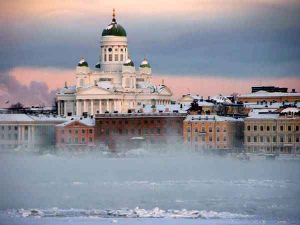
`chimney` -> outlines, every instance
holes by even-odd
[[[292,93],[295,93],[296,92],[295,89],[292,89]]]

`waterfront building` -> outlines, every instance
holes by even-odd
[[[277,153],[300,153],[300,114],[298,108],[286,108],[280,112],[257,113],[253,113],[252,115],[245,119],[245,134],[244,138],[245,148],[248,152],[254,152]]]
[[[95,119],[91,118],[75,117],[76,118],[71,118],[66,122],[56,125],[56,147],[60,149],[67,150],[81,150],[94,149],[95,147]]]
[[[42,115],[11,114],[0,114],[0,149],[4,150],[9,149],[15,149],[19,147],[26,148],[31,150],[36,147],[48,147],[55,146],[55,126],[60,123],[66,121],[66,118],[57,117]]]
[[[138,140],[142,141],[144,145],[151,147],[152,151],[165,145],[174,145],[182,143],[182,127],[183,121],[186,116],[186,113],[174,112],[168,110],[163,112],[139,113],[115,114],[96,114],[95,118],[96,122],[96,126],[95,128],[97,145],[103,144],[108,146],[112,150],[135,148],[134,143]]]
[[[274,103],[291,102],[289,103],[299,102],[300,100],[300,92],[295,92],[293,89],[293,92],[270,92],[262,90],[254,92],[251,92],[253,93],[239,95],[237,96],[237,100],[238,102],[247,103],[259,103],[261,102]]]
[[[76,86],[71,86],[65,85],[65,87],[59,90],[56,96],[58,107],[58,114],[67,116],[76,115],[80,116],[84,114],[93,115],[107,112],[111,113],[115,112],[122,113],[134,112],[138,108],[145,104],[168,104],[171,102],[172,92],[163,82],[159,85],[152,84],[152,69],[149,62],[146,58],[142,60],[137,70],[134,63],[130,58],[126,31],[121,25],[117,23],[115,16],[115,12],[113,12],[112,22],[103,30],[100,42],[99,55],[98,62],[93,70],[85,59],[81,59],[78,64],[76,70]]]
[[[183,135],[185,143],[195,150],[214,149],[230,150],[236,148],[241,148],[242,146],[244,124],[243,123],[243,119],[238,118],[228,117],[213,115],[188,115],[183,123]]]

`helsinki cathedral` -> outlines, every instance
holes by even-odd
[[[94,115],[98,113],[121,113],[136,112],[145,105],[152,104],[170,104],[172,95],[172,92],[165,84],[157,85],[152,84],[152,75],[150,63],[144,58],[137,69],[129,56],[127,36],[125,29],[121,25],[117,23],[114,10],[113,14],[112,22],[103,30],[100,42],[99,61],[92,70],[86,60],[82,58],[79,62],[76,68],[76,86],[66,86],[59,90],[56,95],[56,99],[58,104],[58,114],[67,116],[74,115],[84,115],[82,114]]]

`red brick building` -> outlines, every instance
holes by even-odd
[[[186,116],[186,113],[132,113],[128,114],[97,114],[95,117],[95,135],[97,143],[107,145],[112,150],[132,149],[133,140],[138,140],[138,136],[147,146],[161,146],[165,144],[175,144],[182,141],[183,135],[183,121]]]
[[[94,129],[95,124],[94,119],[88,118],[82,118],[74,119],[74,118],[69,121],[58,125],[56,127],[56,146],[61,149],[78,150],[82,149],[83,150],[93,148],[91,149],[95,148],[95,127]]]

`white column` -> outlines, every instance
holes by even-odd
[[[114,100],[114,111],[117,111],[117,100]]]
[[[102,111],[102,102],[103,101],[99,100],[99,112],[101,115]]]
[[[57,104],[58,105],[57,114],[60,115],[60,109],[61,111],[60,102],[59,100]]]
[[[84,111],[82,112],[87,112],[87,109],[86,100],[83,100],[84,106]]]
[[[109,111],[109,99],[107,99],[106,102],[106,111]]]
[[[66,117],[67,113],[67,106],[66,108],[67,104],[67,101],[64,101],[64,114]]]
[[[91,113],[89,114],[94,115],[94,100],[91,100]]]
[[[77,100],[76,103],[76,113],[74,114],[79,115],[80,115],[79,108],[79,100]]]

